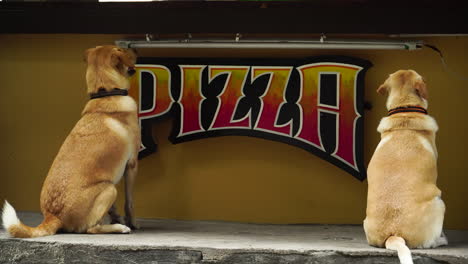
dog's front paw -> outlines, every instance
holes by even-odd
[[[125,222],[127,226],[133,230],[136,230],[140,228],[135,219],[133,218],[126,218],[126,221]]]

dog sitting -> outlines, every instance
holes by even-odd
[[[368,243],[373,246],[384,247],[388,249],[397,250],[401,263],[413,263],[409,248],[431,248],[447,244],[447,240],[442,231],[445,208],[444,203],[441,199],[441,191],[436,187],[437,173],[437,152],[435,142],[435,137],[438,127],[435,120],[427,114],[427,90],[426,85],[421,76],[413,70],[400,70],[390,75],[386,81],[376,91],[381,94],[388,93],[387,106],[390,115],[382,119],[377,129],[381,134],[381,139],[368,166],[368,193],[366,217],[364,221],[364,227]]]
[[[137,170],[137,160],[140,143],[140,135],[136,102],[128,95],[129,83],[128,77],[132,74],[136,56],[134,52],[113,46],[99,46],[85,51],[87,91],[91,98],[82,112],[82,116],[63,143],[51,167],[43,185],[40,201],[41,210],[44,217],[43,223],[36,227],[29,227],[20,222],[13,207],[5,200],[2,218],[4,227],[12,237],[26,238],[52,235],[59,231],[82,233],[129,233],[136,225],[133,212],[132,189]],[[125,199],[126,225],[118,224],[103,225],[101,221],[108,211],[116,223],[118,216],[113,205],[118,194],[115,186],[123,176],[125,180]]]

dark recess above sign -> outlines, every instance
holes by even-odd
[[[99,3],[95,1],[56,1],[28,2],[6,1],[0,2],[0,33],[87,33],[96,34],[199,33],[305,34],[463,34],[468,34],[467,3],[460,1],[425,1],[421,0],[409,1],[396,0],[392,1],[372,1],[368,0],[354,1],[333,0],[327,1],[169,1],[122,3]]]

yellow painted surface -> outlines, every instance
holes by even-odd
[[[339,223],[360,224],[365,216],[367,182],[360,182],[343,171],[303,150],[285,144],[254,138],[233,136],[207,139],[173,145],[167,140],[171,127],[171,120],[154,125],[154,133],[159,141],[159,152],[141,160],[135,192],[135,209],[138,217],[217,220],[270,223]],[[1,170],[0,202],[7,198],[18,210],[39,210],[39,194],[45,176],[62,142],[77,120],[86,101],[83,52],[87,48],[104,44],[112,44],[114,40],[125,37],[118,35],[0,35],[0,124],[1,138],[0,165]],[[468,229],[468,200],[467,196],[468,176],[468,160],[466,155],[468,127],[465,111],[468,97],[468,81],[462,81],[445,72],[437,54],[427,48],[419,51],[262,51],[202,50],[197,51],[155,50],[139,50],[142,56],[283,57],[299,57],[332,54],[353,56],[369,60],[374,64],[365,77],[365,97],[375,107],[365,113],[365,160],[367,164],[379,140],[376,128],[381,117],[386,114],[385,99],[374,92],[388,74],[400,69],[414,69],[424,76],[428,84],[430,103],[429,111],[438,121],[440,128],[437,138],[439,154],[439,186],[443,192],[443,198],[447,205],[445,228]],[[468,37],[425,38],[443,51],[450,68],[468,77]],[[122,205],[123,192],[120,192],[118,205]]]

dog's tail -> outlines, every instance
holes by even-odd
[[[47,215],[39,226],[35,227],[30,227],[23,224],[18,218],[15,210],[6,200],[3,208],[2,219],[4,229],[13,237],[22,238],[28,238],[44,236],[52,235],[56,233],[58,229],[62,226],[62,222],[56,217],[52,215]]]
[[[396,250],[401,264],[413,264],[411,253],[409,249],[406,244],[405,240],[403,238],[396,236],[391,236],[385,241],[385,246],[387,249]]]

